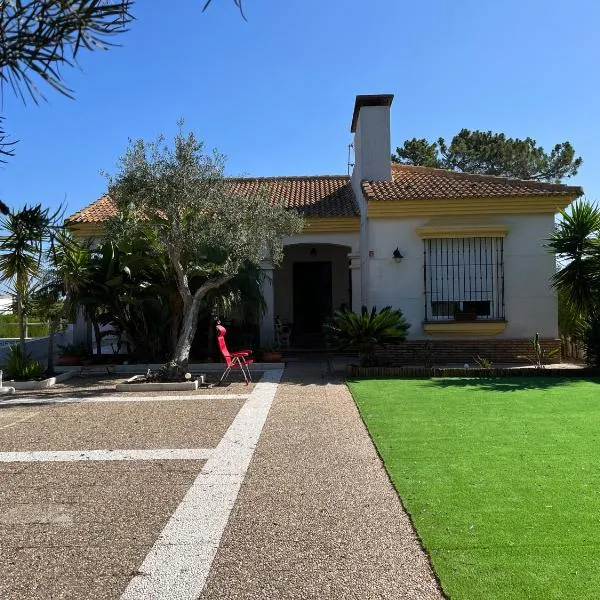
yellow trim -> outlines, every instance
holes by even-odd
[[[505,237],[509,230],[508,225],[468,225],[463,225],[430,226],[416,227],[417,234],[423,239],[434,238],[457,238],[480,237]]]
[[[465,215],[534,214],[545,213],[554,214],[568,206],[577,197],[573,196],[520,196],[513,197],[493,197],[450,199],[390,200],[369,200],[368,205],[368,218],[441,216],[448,215]]]
[[[506,321],[472,321],[468,322],[452,321],[442,321],[438,322],[423,322],[423,328],[426,333],[433,336],[492,336],[500,334],[506,327]]]
[[[306,218],[303,233],[353,232],[358,232],[360,229],[360,221],[359,217],[313,217]],[[74,236],[82,238],[97,237],[101,237],[104,232],[103,223],[75,223],[67,225],[68,229],[72,232]]]
[[[88,222],[84,223],[74,223],[66,225],[67,229],[71,231],[74,236],[79,238],[102,237],[104,233],[104,227],[102,223],[91,223]]]
[[[360,221],[359,217],[310,217],[305,219],[305,225],[302,233],[340,232],[355,232],[360,230]]]

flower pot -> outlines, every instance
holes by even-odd
[[[282,356],[280,352],[272,351],[264,351],[262,354],[262,362],[272,363],[277,362],[281,362]]]
[[[458,312],[454,314],[454,319],[457,321],[473,321],[477,320],[477,315],[476,313],[468,312]]]
[[[82,359],[78,356],[67,355],[58,357],[57,364],[63,366],[78,366],[82,364]]]

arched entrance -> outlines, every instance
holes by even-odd
[[[323,326],[337,308],[351,307],[351,284],[348,260],[348,256],[351,250],[349,246],[319,243],[314,244],[303,243],[286,246],[284,252],[284,259],[280,268],[273,272],[275,316],[291,329],[290,344],[294,347],[316,348],[324,346]]]

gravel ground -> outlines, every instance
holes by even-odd
[[[5,600],[35,600],[62,599],[93,600],[118,599],[171,514],[202,467],[202,461],[158,461],[154,462],[117,463],[0,464],[0,599]]]
[[[228,599],[295,599],[314,598],[353,599],[442,599],[442,595],[410,522],[389,481],[347,388],[338,380],[329,378],[323,365],[298,363],[287,368],[222,540],[201,598],[205,600]]]
[[[243,400],[216,400],[212,402],[179,401],[175,400],[168,402],[124,402],[61,404],[21,406],[0,405],[0,451],[127,449],[186,448],[212,448],[216,446],[243,404]]]

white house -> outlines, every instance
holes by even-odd
[[[306,225],[302,234],[285,239],[284,263],[275,269],[266,261],[262,266],[267,275],[263,287],[267,308],[261,324],[261,342],[273,340],[276,316],[292,328],[291,345],[312,345],[320,338],[324,320],[336,309],[346,305],[359,312],[361,305],[400,308],[411,325],[408,343],[386,350],[399,361],[410,363],[429,341],[440,360],[467,361],[478,354],[499,361],[507,361],[526,350],[527,340],[538,331],[548,347],[557,345],[557,300],[549,280],[555,269],[555,259],[543,246],[554,225],[554,215],[583,193],[580,187],[457,173],[439,169],[391,164],[390,115],[393,95],[357,96],[351,126],[354,137],[355,164],[352,176],[321,176],[230,179],[235,193],[242,194],[266,187],[271,197],[306,215]],[[69,227],[80,236],[99,235],[103,221],[115,212],[109,198],[103,197],[67,219]]]

